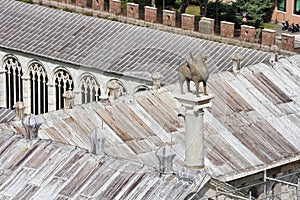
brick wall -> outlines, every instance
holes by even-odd
[[[166,25],[170,26],[175,27],[176,23],[176,12],[174,11],[167,10],[163,10],[163,24]]]
[[[262,45],[271,46],[275,44],[276,38],[276,32],[275,30],[267,29],[263,29],[262,32],[262,38],[261,43]]]
[[[86,1],[88,0],[77,0],[77,4],[75,5],[82,7],[86,7],[87,3]]]
[[[139,4],[131,3],[127,3],[126,6],[126,13],[127,17],[134,18],[134,19],[138,19],[139,17]]]
[[[110,0],[109,5],[109,12],[113,14],[117,15],[121,13],[121,1],[117,0]]]
[[[200,21],[199,22],[199,32],[205,34],[212,34],[210,35],[214,34],[214,28],[215,20],[210,18],[202,17]]]
[[[240,40],[248,42],[255,42],[255,34],[256,32],[255,27],[246,25],[241,25],[241,27]]]
[[[284,50],[290,51],[294,51],[294,47],[295,37],[294,35],[286,34],[287,33],[282,33],[281,36],[281,49]]]
[[[93,0],[92,3],[92,9],[97,10],[103,11],[104,9],[104,0]]]
[[[181,27],[182,29],[194,31],[194,27],[195,17],[194,15],[186,14],[181,14]]]
[[[229,38],[233,38],[234,36],[234,23],[231,22],[221,21],[220,35],[223,37]]]
[[[148,6],[145,6],[144,9],[145,13],[144,11],[144,15],[145,19],[143,20],[150,22],[156,22],[157,20],[157,8]]]

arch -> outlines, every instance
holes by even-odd
[[[89,74],[86,74],[82,76],[80,80],[80,87],[81,97],[82,103],[89,103],[94,101],[98,101],[101,94],[100,86],[93,75]]]
[[[48,81],[48,77],[44,67],[42,63],[36,60],[32,60],[34,61],[29,62],[28,69],[28,76],[30,84],[30,90],[29,95],[30,93],[30,101],[31,113],[36,114],[40,114],[48,112],[48,84],[47,86]]]
[[[136,86],[134,90],[134,93],[136,93],[149,90],[151,89],[147,86],[145,85],[138,85],[140,86]]]
[[[109,87],[108,89],[109,85],[110,85],[114,82],[118,83],[118,84],[120,87],[120,96],[122,96],[126,94],[127,94],[127,90],[122,82],[118,79],[109,79],[111,80],[107,81],[106,86],[106,93],[109,97]]]
[[[69,90],[73,91],[74,87],[74,85],[73,80],[70,74],[65,68],[60,67],[56,69],[54,73],[53,80],[55,87],[55,100],[56,110],[58,110],[62,108],[64,108],[64,104],[65,104],[63,96],[64,92],[68,91]]]
[[[12,109],[14,104],[19,101],[23,101],[23,81],[21,77],[23,76],[23,70],[17,58],[13,55],[9,54],[10,55],[6,55],[3,59],[3,67],[5,75],[4,76],[5,81],[4,82],[5,86],[6,106],[7,108]]]

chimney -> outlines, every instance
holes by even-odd
[[[23,102],[19,101],[15,103],[13,107],[15,110],[15,115],[16,113],[15,120],[20,120],[24,119],[24,113],[25,107]]]
[[[161,76],[160,72],[155,72],[152,74],[153,88],[154,89],[159,89],[161,86],[162,74]]]
[[[189,93],[187,94],[178,94],[175,98],[179,100],[185,108],[185,162],[186,168],[193,169],[201,169],[205,167],[204,160],[204,139],[203,122],[204,108],[207,108],[211,106],[210,100],[214,97],[211,95],[204,95],[200,97],[196,97],[195,95]]]
[[[63,94],[64,102],[64,108],[66,109],[70,109],[72,108],[74,104],[74,100],[75,96],[73,92],[74,91],[69,90],[67,92],[66,90]]]
[[[173,173],[173,160],[176,154],[173,151],[170,146],[164,146],[166,147],[162,147],[157,150],[156,155],[159,161],[160,167],[160,174],[168,174]]]
[[[113,81],[112,80],[108,86],[109,92],[109,99],[113,100],[119,98],[117,97],[121,96],[120,92],[120,88],[121,88],[118,82],[114,80]]]
[[[25,137],[25,139],[37,139],[38,137],[38,130],[42,123],[41,119],[37,116],[32,114],[30,114],[23,119],[22,123],[24,127],[26,132]]]
[[[236,73],[241,69],[240,63],[243,59],[243,58],[240,53],[234,53],[232,57],[233,67],[233,72]]]
[[[94,129],[89,135],[91,143],[91,153],[98,155],[104,155],[104,143],[106,138],[104,132],[101,128],[98,127]]]
[[[272,45],[270,48],[270,52],[271,52],[270,56],[270,60],[269,61],[273,67],[276,63],[277,61],[278,63],[278,57],[279,47],[276,45]]]

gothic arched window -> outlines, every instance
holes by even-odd
[[[72,91],[74,87],[72,78],[69,73],[65,70],[63,69],[59,69],[59,70],[55,72],[54,77],[55,87],[56,105],[56,110],[58,110],[62,108],[64,108],[64,100],[63,96],[64,92],[70,90]]]
[[[98,101],[101,94],[100,87],[100,86],[96,81],[94,77],[90,75],[87,75],[82,78],[81,78],[80,82],[81,94],[82,99],[82,103],[89,103],[94,101]]]
[[[3,62],[4,67],[6,84],[5,93],[6,91],[6,107],[10,109],[13,109],[13,105],[17,102],[19,101],[23,101],[23,82],[21,78],[23,76],[23,72],[21,67],[20,64],[16,58],[12,56],[8,56],[8,57],[4,59],[4,64]]]
[[[36,61],[34,62],[33,62],[29,65],[28,69],[30,84],[31,92],[30,90],[31,102],[31,113],[36,114],[40,114],[48,112],[48,88],[47,84],[48,80],[47,75],[42,64]]]

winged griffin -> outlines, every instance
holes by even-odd
[[[184,94],[183,88],[183,84],[186,80],[187,82],[187,88],[189,92],[191,92],[190,87],[190,81],[194,81],[196,88],[196,96],[199,97],[199,83],[203,81],[203,85],[204,95],[207,95],[206,85],[209,75],[209,73],[205,62],[207,59],[207,54],[201,54],[198,59],[194,58],[192,54],[191,53],[188,55],[186,55],[185,59],[187,63],[187,65],[183,65],[178,68],[179,76],[179,80],[180,84],[181,94]]]

